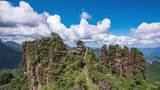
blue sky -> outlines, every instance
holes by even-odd
[[[92,17],[93,18],[89,20],[89,23],[94,24],[99,20],[101,20],[104,18],[108,18],[112,21],[111,25],[110,32],[116,35],[129,35],[130,33],[130,29],[138,27],[142,22],[148,22],[146,23],[156,22],[160,21],[160,0],[24,0],[29,3],[34,10],[40,13],[44,12],[45,11],[49,12],[51,14],[55,14],[55,13],[61,16],[62,20],[63,23],[68,27],[72,24],[78,24],[80,20],[80,18],[79,17],[83,9],[89,13]],[[18,5],[20,0],[10,0],[11,3],[15,5]]]
[[[13,41],[21,43],[27,40],[32,40],[39,39],[42,37],[47,37],[53,32],[59,34],[65,43],[69,45],[74,44],[77,40],[81,39],[88,45],[93,47],[105,44],[109,45],[112,44],[117,44],[124,45],[132,47],[160,47],[160,0],[27,0],[23,1],[17,0],[9,0],[7,1],[0,1],[0,39],[3,41]]]

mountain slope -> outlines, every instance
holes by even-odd
[[[19,44],[13,41],[8,41],[3,43],[5,44],[5,45],[14,50],[20,52],[22,52],[22,46]]]
[[[15,50],[12,48],[6,45],[2,42],[0,40],[0,69],[9,69],[16,68],[18,66],[22,59],[22,52],[20,52],[16,50]]]
[[[158,48],[139,48],[140,52],[141,50],[145,56],[159,56],[160,58],[160,53],[159,55],[160,51],[160,47],[156,47]]]
[[[29,41],[23,43],[23,52],[24,50],[23,61],[21,70],[21,74],[14,79],[8,84],[0,87],[0,90],[11,90],[9,89],[16,90],[159,90],[159,87],[150,84],[146,82],[144,74],[145,72],[145,67],[143,54],[138,49],[134,48],[129,49],[127,46],[123,48],[118,45],[111,45],[109,46],[103,45],[100,52],[100,57],[98,60],[93,50],[89,48],[84,45],[83,41],[77,41],[77,47],[68,50],[62,40],[60,36],[53,32],[50,37],[46,37],[39,40]]]
[[[143,52],[143,53],[145,57],[146,61],[152,62],[153,61],[160,61],[160,47],[156,47],[158,48],[139,48],[140,51]]]
[[[151,83],[155,84],[157,82],[155,81],[160,81],[160,62],[156,61],[154,61],[150,64],[151,63],[147,63],[146,68],[146,80]]]

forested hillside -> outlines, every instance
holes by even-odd
[[[156,61],[154,61],[154,62],[150,64],[151,63],[147,63],[146,66],[146,80],[151,83],[155,84],[156,82],[160,81],[160,62]]]
[[[22,60],[22,53],[21,49],[20,49],[16,48],[18,49],[13,48],[15,44],[13,45],[12,43],[12,45],[8,43],[3,43],[0,39],[0,69],[10,69],[17,68],[19,64]]]

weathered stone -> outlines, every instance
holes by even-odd
[[[126,78],[127,79],[129,79],[135,75],[139,73],[142,73],[144,78],[145,78],[144,73],[144,68],[145,68],[143,64],[144,64],[144,57],[142,53],[135,48],[131,48],[129,52],[129,48],[125,46],[122,49],[121,47],[117,45],[113,45],[107,46],[108,45],[103,45],[101,49],[101,62],[105,65],[106,65],[107,68],[109,72],[112,71],[113,71],[117,74]]]
[[[53,69],[55,64],[53,63],[59,63],[61,59],[65,54],[65,45],[60,37],[56,34],[52,34],[51,37],[43,38],[40,40],[31,41],[27,41],[23,43],[23,54],[24,52],[23,59],[23,63],[22,65],[24,73],[27,74],[28,78],[28,82],[29,84],[30,90],[38,90],[42,85],[50,83],[52,80],[51,78]]]

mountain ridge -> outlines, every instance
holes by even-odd
[[[135,48],[128,49],[130,48],[126,47],[123,48],[118,45],[108,45],[110,46],[103,45],[101,48],[101,53],[99,58],[96,58],[96,55],[93,49],[89,48],[84,45],[83,41],[78,41],[75,48],[67,49],[67,46],[63,42],[60,36],[53,32],[50,37],[46,37],[38,40],[23,42],[23,62],[21,66],[21,71],[17,77],[16,77],[7,84],[0,87],[1,90],[11,90],[9,89],[16,90],[152,90],[150,89],[158,90],[159,87],[150,84],[146,82],[144,74],[145,72],[145,63],[143,55],[144,54]]]
[[[17,68],[22,59],[22,52],[20,52],[8,46],[4,43],[1,41],[0,42],[0,69],[10,69]]]

